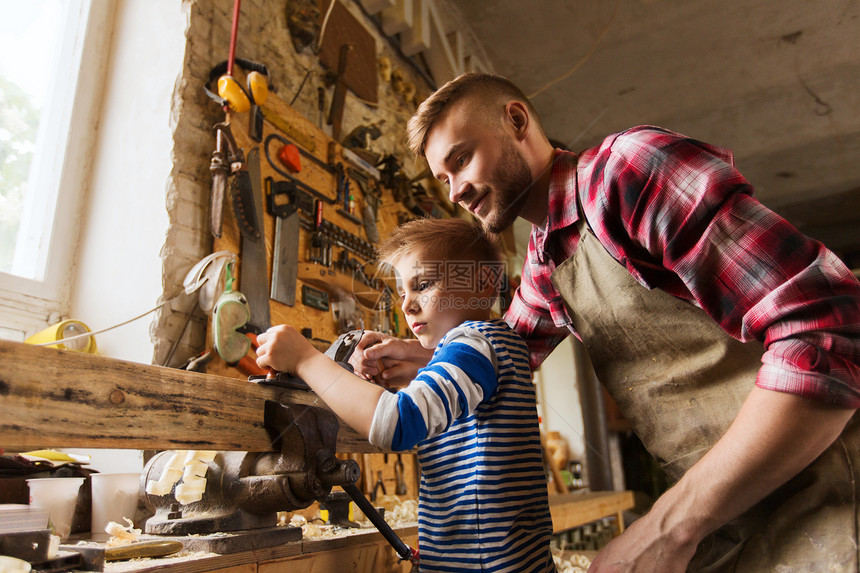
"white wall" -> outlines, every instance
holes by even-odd
[[[570,449],[570,459],[585,463],[585,450],[584,429],[581,406],[576,382],[572,340],[569,336],[550,354],[534,375],[542,419],[542,425],[545,432],[558,431],[568,442]]]
[[[160,254],[169,223],[165,203],[165,185],[172,168],[173,136],[170,123],[172,95],[184,59],[186,18],[181,3],[174,0],[118,0],[111,43],[107,77],[104,91],[91,174],[83,211],[79,249],[75,258],[70,314],[95,330],[121,323],[154,307],[162,293],[162,263]],[[153,314],[95,337],[101,355],[148,364],[152,361],[153,345],[149,332]],[[72,450],[92,456],[90,467],[103,472],[141,471],[142,453],[136,450]]]
[[[172,167],[173,138],[170,124],[172,93],[184,58],[186,17],[180,2],[173,0],[118,0],[107,75],[90,183],[80,224],[82,232],[75,264],[71,302],[71,315],[96,330],[123,322],[154,307],[162,293],[162,264],[160,254],[168,224],[168,217],[165,205],[165,186]],[[152,314],[144,318],[96,337],[100,354],[145,363],[151,363],[154,348],[149,333]]]

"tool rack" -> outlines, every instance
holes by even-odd
[[[260,143],[249,135],[250,113],[227,112],[227,121],[237,144],[246,154],[255,147],[260,150],[261,180],[286,181],[295,180],[300,186],[300,195],[320,202],[322,209],[323,224],[317,225],[313,214],[300,210],[301,230],[299,234],[297,295],[295,305],[289,306],[273,300],[269,301],[270,326],[285,323],[300,329],[311,326],[314,338],[333,342],[340,333],[331,312],[303,304],[301,294],[303,285],[326,291],[332,301],[342,293],[353,296],[359,304],[366,329],[375,329],[373,308],[385,294],[381,285],[368,285],[363,282],[362,272],[373,276],[376,267],[372,264],[373,244],[369,241],[360,217],[365,201],[357,175],[373,178],[376,174],[357,166],[343,147],[272,92],[262,107],[263,123]],[[238,255],[238,289],[242,292],[242,234],[227,200],[223,212],[222,236],[214,239],[213,251],[227,250]],[[381,194],[376,211],[376,227],[381,238],[394,229],[407,210],[393,198],[392,190],[379,183],[378,188]],[[292,142],[300,149],[301,171],[292,174],[275,158],[277,146],[284,141]],[[263,217],[263,234],[267,256],[267,275],[271,281],[276,218],[267,213]],[[206,367],[209,372],[227,376],[248,377],[217,357]],[[347,211],[337,196],[343,180],[348,182],[349,192],[354,198],[354,214]],[[334,245],[328,258],[314,255],[318,247],[312,243],[316,232]],[[337,263],[342,250],[347,254],[354,269]],[[400,320],[400,328],[394,334],[404,337],[409,336],[404,321]],[[315,190],[317,195],[301,190],[309,188]],[[266,141],[271,149],[266,154]]]
[[[383,284],[368,285],[363,274],[373,275],[376,266],[368,264],[373,256],[373,248],[361,220],[349,214],[337,200],[339,177],[346,178],[355,200],[355,212],[360,214],[366,199],[361,190],[379,174],[373,166],[358,164],[353,155],[273,92],[260,109],[263,119],[259,142],[251,137],[249,124],[254,120],[252,114],[227,112],[227,122],[238,147],[247,155],[251,149],[259,148],[262,180],[282,181],[297,180],[300,185],[328,198],[331,202],[322,200],[323,222],[316,230],[314,217],[300,211],[301,230],[299,234],[296,299],[292,307],[269,299],[270,325],[286,323],[298,329],[311,328],[313,341],[320,350],[340,335],[332,312],[303,303],[303,293],[310,293],[317,303],[322,290],[333,302],[339,294],[345,293],[354,297],[363,316],[365,328],[375,329],[373,310],[386,295]],[[361,450],[345,449],[363,470],[359,487],[369,496],[380,470],[389,493],[393,493],[397,483],[393,459],[389,464],[378,450],[362,446]],[[395,199],[392,191],[380,180],[376,186],[376,227],[381,238],[397,226],[404,216],[415,218]],[[238,290],[242,291],[242,232],[227,199],[223,211],[222,235],[214,239],[213,252],[226,250],[238,255]],[[276,219],[267,212],[262,216],[262,235],[266,246],[267,276],[272,278]],[[292,174],[276,157],[277,144],[287,141],[294,144],[300,149],[301,171]],[[403,478],[408,485],[408,493],[403,499],[417,499],[419,472],[414,454],[403,454]],[[313,237],[317,230],[333,240],[335,253],[329,265],[314,259]],[[249,374],[226,362],[216,355],[207,366],[207,372],[225,377],[247,380]],[[398,329],[392,333],[405,338],[410,334],[401,313]],[[340,252],[345,252],[353,264],[353,268],[337,263]],[[211,321],[207,329],[207,348],[213,348]],[[311,197],[309,192],[303,192],[305,198]],[[357,260],[361,268],[354,268]]]

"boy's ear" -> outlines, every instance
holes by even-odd
[[[514,131],[515,136],[519,139],[524,139],[528,128],[530,117],[528,111],[524,103],[517,101],[511,101],[506,106],[505,110],[507,119]]]
[[[493,282],[488,282],[481,292],[479,293],[481,297],[490,298],[494,298],[498,296],[500,291],[499,286],[492,283]]]

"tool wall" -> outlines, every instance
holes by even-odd
[[[228,110],[225,125],[213,131],[213,139],[231,137],[243,157],[247,174],[232,173],[221,205],[212,213],[214,240],[213,252],[227,251],[236,255],[233,286],[246,297],[251,313],[248,323],[238,330],[250,337],[270,326],[287,323],[304,332],[319,350],[324,351],[344,332],[362,328],[380,330],[402,338],[410,335],[398,305],[392,303],[391,282],[385,282],[373,263],[375,243],[403,221],[417,217],[395,198],[393,187],[404,185],[404,175],[393,172],[394,162],[380,170],[344,148],[275,94],[269,94],[264,104],[243,114]],[[350,454],[362,469],[361,488],[369,495],[380,491],[415,499],[420,472],[413,454]],[[206,368],[211,373],[239,378],[265,374],[256,369],[253,346],[241,358],[216,355]],[[207,330],[207,347],[212,349],[217,332],[212,319]],[[254,216],[259,223],[259,240],[255,236]],[[221,143],[228,162],[227,141]]]
[[[221,236],[214,239],[214,251],[231,251],[239,258],[232,273],[239,291],[246,296],[252,314],[244,330],[249,334],[266,330],[270,326],[287,323],[304,332],[323,351],[344,331],[362,328],[386,331],[401,337],[408,334],[398,308],[392,307],[390,285],[381,281],[373,262],[375,242],[411,215],[395,200],[386,180],[391,177],[340,145],[273,93],[257,111],[226,113],[229,132],[244,157],[248,171],[244,189],[236,173],[230,175],[228,191],[219,210],[223,218],[220,228]],[[241,378],[256,373],[252,347],[243,361],[217,355],[207,367],[208,372]],[[210,348],[216,334],[211,323],[208,334]],[[255,230],[254,216],[259,223]]]

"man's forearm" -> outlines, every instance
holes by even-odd
[[[708,534],[749,508],[799,472],[818,457],[839,435],[855,409],[842,408],[789,394],[754,388],[729,430],[702,459],[691,468],[680,481],[657,501],[648,516],[651,522],[667,532],[672,531],[679,541],[696,544]]]
[[[754,388],[730,428],[711,450],[685,474],[679,482],[658,499],[647,514],[634,522],[624,533],[610,542],[596,557],[589,571],[652,571],[657,562],[666,573],[683,573],[693,555],[699,542],[707,535],[742,513],[799,472],[825,450],[838,436],[855,410],[837,407],[789,394]]]

